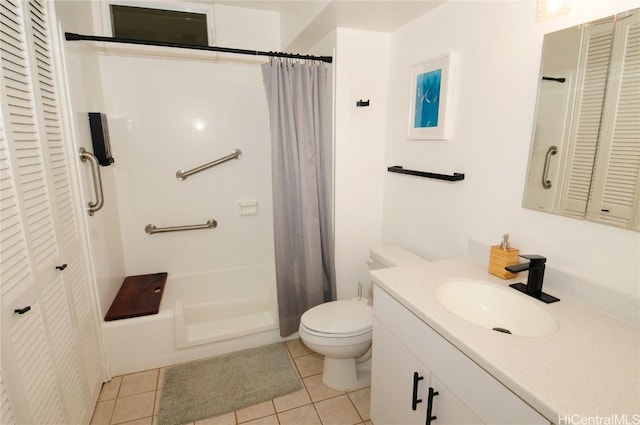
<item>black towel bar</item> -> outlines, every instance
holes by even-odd
[[[553,81],[557,82],[562,83],[566,82],[566,78],[562,77],[550,77],[544,76],[543,75],[542,80]]]
[[[416,176],[449,181],[457,181],[464,180],[465,176],[464,173],[453,173],[453,175],[449,175],[420,171],[404,169],[402,166],[392,166],[387,169],[390,172],[405,174]]]

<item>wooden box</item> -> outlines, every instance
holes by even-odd
[[[504,269],[505,267],[519,263],[519,249],[510,248],[503,250],[499,245],[491,246],[491,249],[488,272],[503,279],[510,279],[516,277],[516,274],[510,272]]]

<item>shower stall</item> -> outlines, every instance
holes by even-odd
[[[206,52],[186,52],[145,46],[125,47],[62,41],[77,145],[92,150],[86,119],[88,111],[106,114],[113,164],[101,167],[105,208],[87,219],[100,313],[104,317],[125,276],[168,272],[159,314],[103,322],[103,336],[112,374],[119,375],[279,341],[275,278],[269,113],[260,65],[265,58],[249,58]],[[264,20],[251,41],[278,50],[277,21]],[[182,179],[175,175],[181,170],[190,170],[240,150],[242,155]],[[73,18],[64,1],[60,3],[62,30],[95,33],[79,24],[64,27]],[[216,226],[198,226],[197,230],[149,233],[144,230],[152,224],[156,229],[189,227],[215,219]],[[94,197],[89,167],[79,164],[86,199]]]

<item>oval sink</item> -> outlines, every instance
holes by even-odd
[[[555,333],[558,328],[556,319],[532,300],[527,299],[522,295],[510,289],[475,280],[455,280],[440,284],[436,289],[436,296],[439,302],[450,311],[466,320],[486,328],[515,335],[529,337],[538,337],[547,336]]]

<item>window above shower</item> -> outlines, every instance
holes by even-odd
[[[102,27],[102,36],[174,43],[208,46],[214,45],[214,7],[208,4],[173,1],[141,1],[119,0],[101,0],[99,10]],[[166,48],[150,48],[146,46],[127,46],[125,50],[136,50],[138,54],[144,51],[157,53]]]
[[[123,38],[197,45],[204,46],[208,45],[207,25],[206,14],[180,11],[156,9],[110,4],[110,12],[113,35],[117,38]]]

